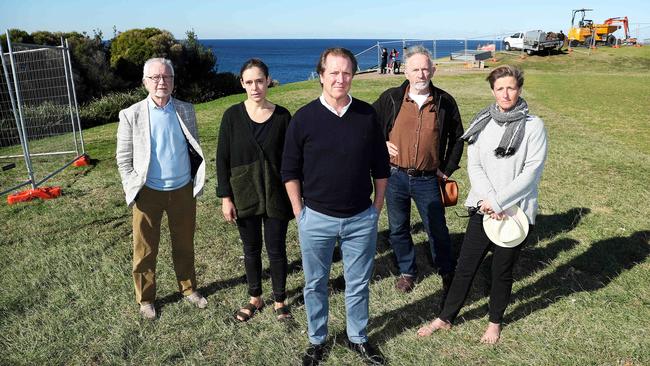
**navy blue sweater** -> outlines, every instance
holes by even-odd
[[[331,112],[317,99],[298,110],[289,124],[285,141],[281,172],[283,181],[298,180],[302,182],[302,194],[306,205],[311,209],[330,216],[339,217],[351,217],[367,209],[372,202],[370,196],[373,190],[372,179],[388,178],[390,174],[389,159],[383,135],[374,110],[369,104],[354,98],[346,114],[340,117]]]

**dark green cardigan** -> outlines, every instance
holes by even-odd
[[[284,108],[277,105],[272,115],[267,122],[269,130],[265,140],[261,145],[256,141],[250,125],[251,121],[243,102],[232,106],[225,111],[220,127],[216,157],[217,179],[217,197],[232,197],[239,217],[248,217],[256,215],[266,215],[270,217],[290,220],[293,216],[292,208],[280,176],[280,169],[286,129],[291,118],[290,113]]]

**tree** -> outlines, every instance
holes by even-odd
[[[194,31],[191,30],[186,32],[186,40],[181,42],[180,47],[175,47],[170,57],[175,66],[177,76],[176,81],[176,93],[178,97],[193,102],[198,102],[215,99],[220,87],[217,81],[215,67],[217,60],[211,49],[207,48],[200,43]]]
[[[128,85],[123,79],[114,73],[110,66],[108,56],[108,50],[100,35],[96,33],[93,39],[87,36],[77,37],[68,35],[67,39],[70,47],[72,62],[78,100],[81,103],[88,101],[92,98],[100,97],[110,92],[125,89]]]
[[[27,32],[19,29],[9,29],[8,32],[12,43],[33,43],[32,38]],[[8,52],[8,46],[6,36],[5,34],[0,34],[0,42],[2,43],[2,47],[3,51]]]
[[[54,46],[61,46],[63,40],[67,40],[69,46],[76,93],[78,102],[83,103],[95,97],[100,97],[110,91],[123,88],[125,83],[120,78],[115,76],[110,67],[107,56],[107,50],[101,38],[101,33],[96,32],[92,38],[85,33],[73,32],[61,32],[35,31],[30,34],[17,28],[9,31],[12,43],[27,43]]]
[[[112,40],[110,48],[110,65],[116,72],[120,76],[126,81],[129,86],[134,87],[141,83],[142,71],[142,67],[147,59],[154,57],[169,57],[171,48],[177,43],[170,32],[154,28],[147,28],[143,29],[134,29],[128,30],[119,34]]]
[[[243,91],[237,77],[231,73],[216,73],[217,59],[212,50],[203,46],[193,30],[187,31],[185,40],[177,41],[170,32],[156,28],[134,29],[119,33],[114,27],[114,38],[107,42],[102,40],[102,31],[93,30],[92,37],[85,33],[37,31],[30,34],[19,29],[13,29],[9,31],[12,42],[19,43],[32,43],[53,46],[61,46],[61,39],[68,39],[78,103],[96,106],[101,104],[103,108],[94,108],[93,121],[102,120],[96,114],[106,110],[117,113],[128,102],[139,95],[142,90],[133,90],[141,87],[143,66],[146,60],[153,57],[164,57],[171,60],[175,68],[175,97],[194,103],[206,101]],[[6,37],[0,34],[0,41],[4,42],[3,47],[6,47]],[[118,96],[125,94],[130,96],[125,99]]]

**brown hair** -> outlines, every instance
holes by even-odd
[[[524,85],[524,74],[522,70],[516,67],[509,65],[503,65],[496,68],[490,72],[486,79],[489,83],[492,90],[494,88],[494,84],[497,79],[505,77],[513,77],[516,79],[517,87],[520,88]]]
[[[349,50],[344,48],[337,47],[335,48],[329,48],[323,51],[321,55],[318,63],[316,69],[319,75],[322,75],[325,70],[325,63],[328,56],[331,55],[343,57],[347,57],[352,64],[352,72],[353,76],[356,73],[358,65],[357,61],[353,53]]]
[[[243,81],[243,73],[247,70],[252,68],[255,67],[259,68],[263,73],[267,79],[269,76],[269,71],[268,67],[264,62],[257,58],[253,58],[251,59],[250,59],[244,63],[240,70],[239,79]]]

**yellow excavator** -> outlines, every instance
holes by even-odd
[[[594,10],[592,9],[574,9],[572,13],[571,27],[567,34],[567,39],[570,47],[575,47],[581,45],[588,47],[594,46],[597,44],[605,44],[609,46],[612,46],[616,44],[616,37],[611,33],[613,33],[622,27],[611,24],[594,24],[593,20],[585,19],[586,12]],[[576,23],[577,17],[579,19]]]

